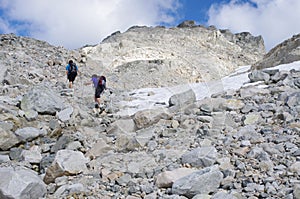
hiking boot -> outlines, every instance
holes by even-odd
[[[95,108],[98,109],[99,107],[100,109],[99,104],[95,104]]]

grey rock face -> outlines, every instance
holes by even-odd
[[[82,48],[82,52],[86,54],[88,65],[102,66],[113,75],[114,82],[111,83],[114,88],[131,89],[146,87],[173,86],[186,83],[193,83],[217,79],[231,72],[236,66],[253,64],[262,58],[265,52],[264,43],[262,37],[255,37],[248,33],[233,34],[229,31],[225,31],[219,30],[213,27],[206,27],[195,25],[194,21],[187,21],[175,28],[151,27],[134,27],[121,34],[114,34],[106,39],[100,44],[96,46]],[[222,65],[222,70],[218,67]],[[137,79],[134,77],[144,77]]]
[[[287,64],[295,61],[299,61],[300,59],[300,34],[296,34],[298,35],[295,35],[291,38],[286,40],[280,44],[279,44],[272,49],[265,55],[263,59],[254,64],[253,63],[252,69],[262,69],[271,67],[276,66],[282,64]]]
[[[0,44],[1,48],[0,57],[0,63],[1,67],[0,78],[1,83],[4,83],[8,85],[21,84],[32,85],[34,84],[33,79],[38,79],[39,83],[42,79],[46,79],[45,74],[49,77],[54,75],[48,70],[53,67],[53,68],[57,69],[63,64],[63,60],[67,59],[69,52],[65,49],[61,47],[55,47],[43,41],[33,39],[25,37],[20,37],[13,34],[4,34],[0,36]],[[47,62],[51,59],[51,67]],[[31,68],[30,72],[25,71]]]

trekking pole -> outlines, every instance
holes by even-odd
[[[83,89],[84,91],[83,86],[83,79],[81,74],[80,72],[81,79],[80,77],[81,81],[81,100],[83,97]]]
[[[66,86],[68,89],[68,77],[66,80]]]

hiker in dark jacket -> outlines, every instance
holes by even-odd
[[[101,100],[100,101],[100,96],[102,93],[106,88],[106,78],[103,76],[98,76],[94,74],[93,76],[92,74],[92,79],[93,85],[95,89],[94,102],[95,100],[95,107],[96,109],[100,108],[100,104]]]
[[[78,68],[75,63],[71,60],[69,60],[69,64],[66,66],[66,70],[67,78],[69,81],[69,88],[72,88],[73,82],[74,82],[77,75],[78,72],[79,74]]]

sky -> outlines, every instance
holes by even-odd
[[[220,29],[229,29],[232,33],[249,32],[255,36],[261,35],[265,42],[266,49],[269,50],[278,44],[296,34],[300,34],[300,0],[0,0],[0,34],[13,33],[20,36],[26,36],[45,41],[56,46],[63,46],[69,49],[74,49],[89,45],[99,44],[106,37],[117,31],[124,32],[133,26],[137,25],[154,27],[160,25],[168,27],[174,27],[186,20],[194,20],[197,25],[211,26],[212,25]]]

